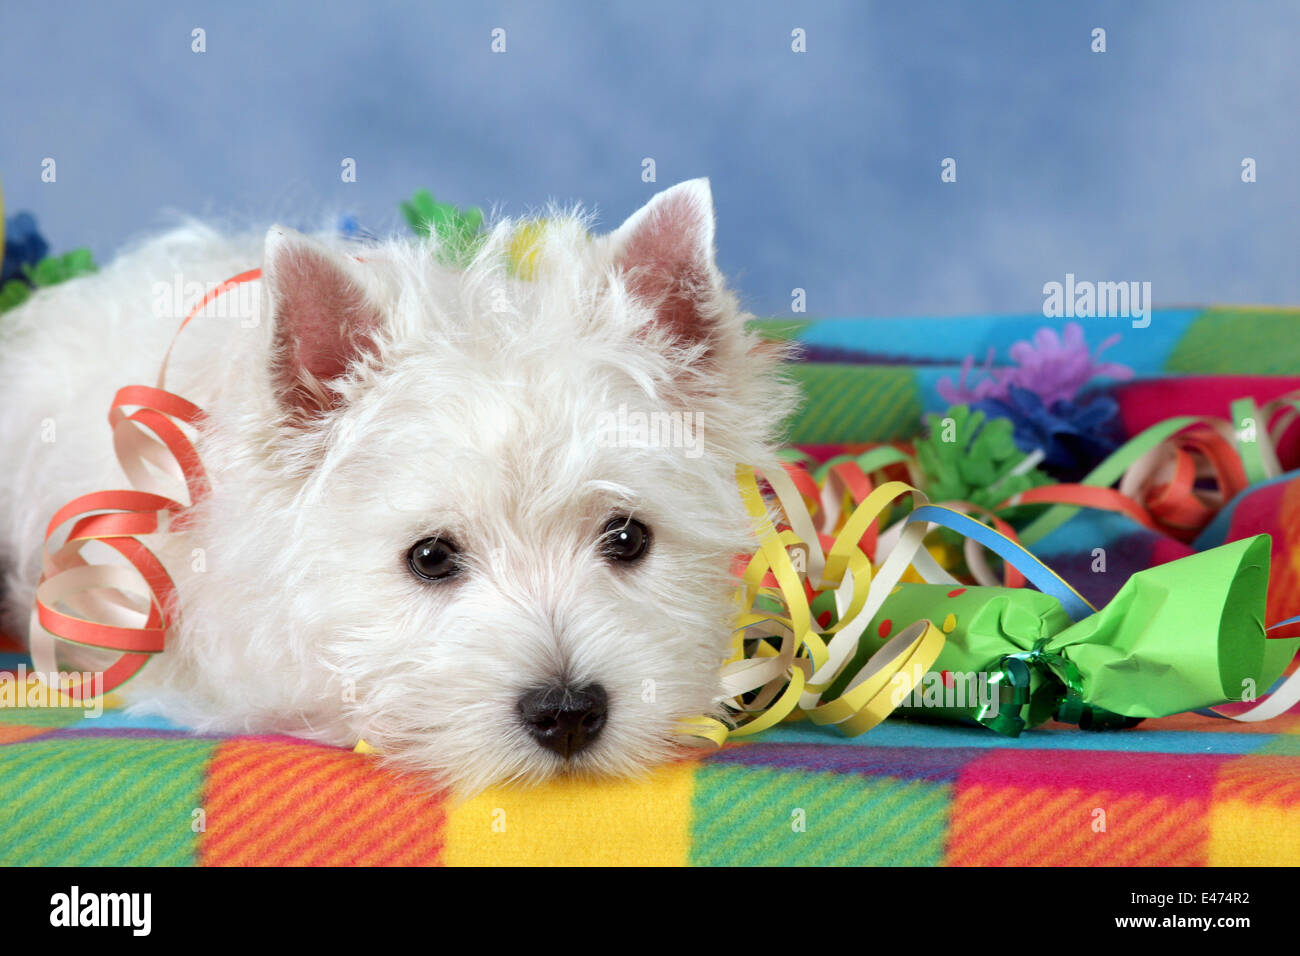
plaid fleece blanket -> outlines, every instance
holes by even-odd
[[[375,758],[286,738],[194,736],[155,719],[134,719],[113,708],[93,719],[76,710],[0,707],[0,865],[481,864],[1288,865],[1300,864],[1300,708],[1261,724],[1244,724],[1192,714],[1149,720],[1130,730],[1091,732],[1053,722],[1011,740],[983,728],[892,719],[856,739],[805,723],[783,724],[746,742],[657,769],[642,780],[594,783],[557,782],[531,790],[494,790],[457,804],[422,781],[384,770]],[[1027,337],[1044,322],[1039,316],[977,319],[784,323],[779,328],[807,345],[805,362],[796,369],[810,399],[791,436],[803,446],[912,436],[923,412],[943,409],[933,383],[958,370],[962,358]],[[1139,380],[1113,388],[1127,434],[1174,414],[1227,414],[1226,400],[1251,393],[1260,403],[1300,386],[1300,310],[1157,310],[1149,328],[1128,332],[1108,357],[1134,368]],[[1061,527],[1035,550],[1071,579],[1071,555],[1100,535],[1139,566],[1163,563],[1191,550],[1265,530],[1274,535],[1270,620],[1300,613],[1300,471],[1244,492],[1195,543],[1149,538],[1114,515],[1091,525],[1086,515]],[[1123,575],[1111,575],[1113,585],[1074,579],[1098,603]],[[0,670],[22,659],[0,654]],[[1298,460],[1291,447],[1279,449],[1285,462]]]
[[[457,804],[413,779],[384,770],[373,758],[281,737],[201,737],[111,712],[85,720],[80,711],[0,711],[0,865],[688,864],[701,865],[1293,865],[1300,861],[1300,712],[1253,727],[1190,714],[1146,722],[1134,730],[1096,733],[1053,723],[1014,741],[982,729],[893,720],[853,740],[806,724],[787,725],[703,757],[660,768],[641,782],[553,783],[533,790],[494,790]]]

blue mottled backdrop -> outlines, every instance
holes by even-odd
[[[719,211],[721,261],[755,311],[789,315],[793,287],[805,288],[810,315],[909,315],[1034,311],[1042,305],[1042,283],[1064,277],[1151,281],[1156,304],[1300,302],[1300,110],[1300,10],[1294,2],[896,3],[474,3],[166,3],[0,4],[0,166],[9,210],[33,210],[56,251],[86,244],[102,260],[123,240],[165,223],[173,212],[313,226],[338,213],[353,213],[374,230],[400,226],[395,203],[421,186],[455,202],[522,212],[548,199],[584,200],[614,225],[657,188],[700,174],[712,177]],[[939,182],[944,157],[957,160],[957,183]],[[57,159],[57,183],[39,181],[45,157]],[[1240,181],[1244,157],[1257,161],[1258,182]],[[341,182],[340,163],[355,158],[357,182]],[[641,181],[646,157],[656,160],[658,184]],[[1090,50],[1095,27],[1106,29],[1106,53]],[[505,29],[505,53],[490,50],[493,29]],[[191,52],[195,28],[206,31],[206,53]],[[794,29],[806,31],[806,53],[791,51]]]

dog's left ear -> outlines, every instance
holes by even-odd
[[[368,299],[350,259],[291,229],[276,226],[267,233],[263,260],[264,314],[272,315],[274,343],[271,370],[272,385],[278,400],[294,424],[303,424],[339,405],[342,398],[332,384],[345,374],[350,364],[374,352],[373,333],[380,327],[381,313]]]
[[[716,324],[726,316],[724,283],[715,263],[715,217],[709,179],[701,178],[681,183],[659,193],[610,235],[615,268],[623,272],[627,290],[655,310],[655,324],[681,345],[709,344],[721,331]]]

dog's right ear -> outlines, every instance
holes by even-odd
[[[273,349],[270,372],[275,395],[294,424],[305,424],[340,405],[341,397],[332,385],[345,374],[350,365],[376,349],[373,337],[381,321],[380,311],[370,302],[348,258],[291,229],[275,226],[266,235],[263,264],[264,314],[273,317]]]

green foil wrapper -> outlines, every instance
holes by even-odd
[[[1164,716],[1264,695],[1295,655],[1300,639],[1266,639],[1263,620],[1269,575],[1270,540],[1259,534],[1134,574],[1104,609],[1073,623],[1055,598],[1032,589],[902,583],[885,602],[863,636],[856,658],[827,694],[833,698],[890,636],[922,618],[948,632],[945,647],[917,689],[902,699],[898,714],[932,719],[974,720],[1011,737],[1052,717],[1091,729],[1131,726],[1143,718]]]

